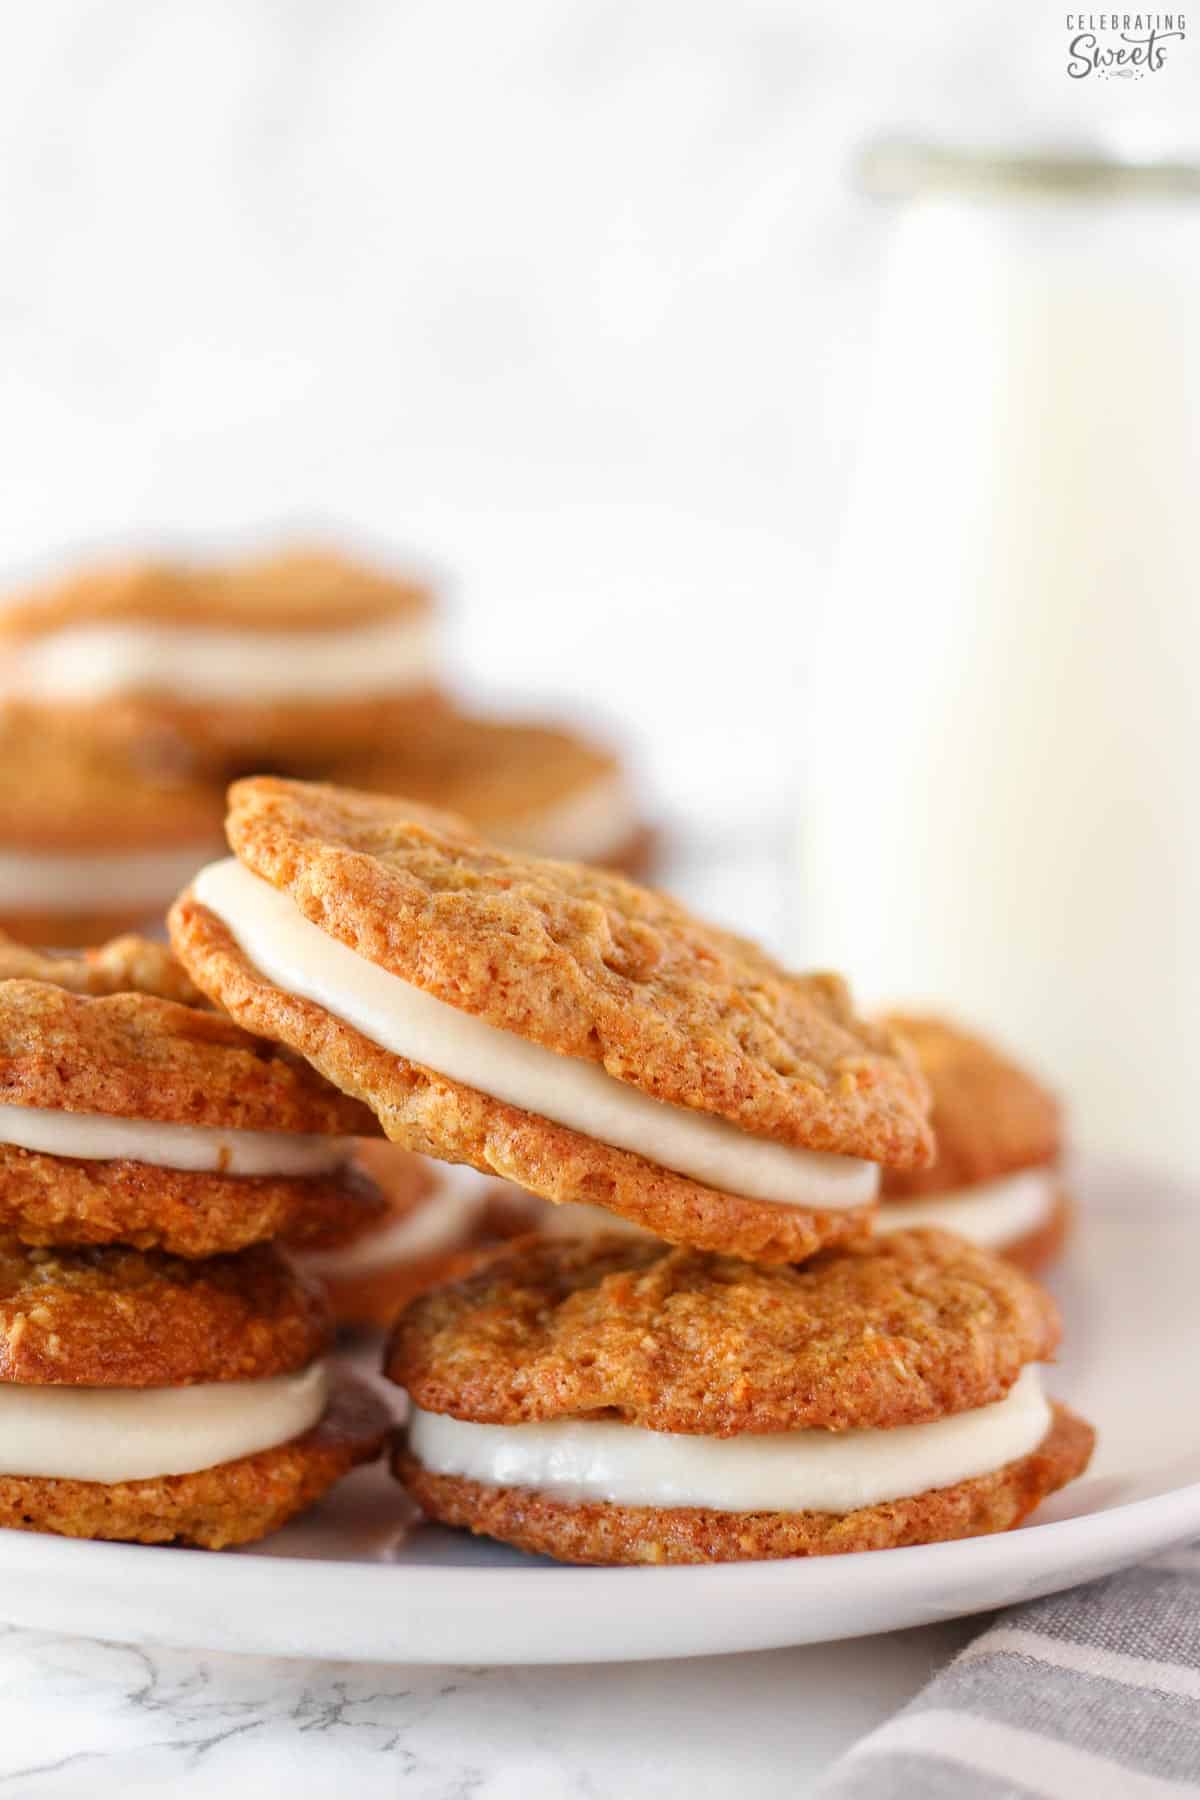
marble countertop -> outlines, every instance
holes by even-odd
[[[740,1791],[759,1800],[803,1796],[836,1755],[903,1704],[978,1627],[964,1621],[869,1639],[737,1657],[622,1665],[510,1668],[389,1666],[205,1655],[132,1647],[10,1628],[0,1629],[0,1792],[46,1800],[97,1800],[143,1794],[201,1797],[255,1793],[260,1799],[323,1800],[338,1789],[363,1800],[402,1794],[421,1800],[624,1800],[640,1795],[708,1800]]]

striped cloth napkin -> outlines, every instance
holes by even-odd
[[[1200,1791],[1200,1546],[1167,1554],[1137,1569],[1002,1613],[903,1710],[842,1757],[816,1791],[821,1800],[1171,1800]]]

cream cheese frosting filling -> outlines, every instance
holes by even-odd
[[[881,1206],[875,1220],[875,1232],[884,1234],[916,1227],[938,1227],[951,1230],[968,1241],[983,1248],[994,1249],[1013,1244],[1045,1223],[1053,1209],[1058,1181],[1056,1171],[1042,1167],[924,1198],[890,1201]]]
[[[214,853],[212,841],[164,850],[108,851],[95,853],[13,849],[0,851],[0,909],[15,911],[32,909],[63,913],[135,909],[158,910],[179,891]]]
[[[432,625],[425,619],[391,618],[350,627],[279,632],[185,626],[153,622],[79,624],[25,640],[10,653],[4,687],[25,697],[49,701],[83,701],[136,692],[166,694],[186,702],[335,700],[420,687],[432,680],[435,661]]]
[[[639,825],[633,794],[623,776],[614,772],[590,783],[575,796],[556,805],[518,815],[494,823],[495,835],[508,846],[558,860],[594,862],[630,843]]]
[[[0,1143],[39,1153],[86,1160],[128,1160],[177,1170],[252,1177],[272,1176],[304,1178],[333,1172],[345,1165],[353,1150],[353,1140],[337,1136],[234,1129],[145,1120],[3,1103],[0,1107]]]
[[[483,1213],[488,1201],[488,1181],[473,1170],[456,1167],[435,1191],[405,1215],[363,1234],[360,1238],[337,1250],[293,1252],[293,1258],[307,1273],[320,1278],[345,1279],[369,1275],[396,1264],[454,1249],[468,1235]]]
[[[1029,1366],[1001,1401],[924,1424],[836,1432],[817,1429],[723,1438],[663,1433],[612,1421],[568,1420],[510,1426],[474,1423],[413,1408],[408,1428],[409,1451],[431,1472],[547,1494],[565,1501],[656,1507],[700,1507],[726,1512],[813,1512],[839,1514],[924,1493],[993,1472],[1033,1451],[1046,1435],[1052,1419],[1036,1367]]]
[[[258,1380],[141,1390],[0,1384],[0,1474],[106,1483],[152,1479],[197,1472],[283,1444],[307,1432],[325,1412],[331,1382],[327,1364],[319,1361],[296,1373]]]
[[[192,885],[193,896],[224,922],[251,963],[274,985],[319,1004],[386,1050],[483,1093],[723,1191],[787,1206],[836,1210],[870,1203],[878,1191],[879,1167],[861,1159],[805,1150],[751,1135],[715,1116],[660,1102],[591,1063],[558,1054],[472,1016],[369,961],[303,917],[290,897],[231,858],[202,869]]]

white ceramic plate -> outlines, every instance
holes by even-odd
[[[837,1557],[704,1568],[572,1569],[429,1527],[404,1534],[394,1487],[379,1471],[362,1471],[319,1509],[263,1546],[236,1555],[77,1542],[0,1530],[0,1616],[15,1623],[115,1640],[213,1650],[383,1661],[532,1663],[625,1660],[754,1650],[861,1635],[944,1619],[1060,1590],[1200,1536],[1200,1417],[1194,1397],[1200,1362],[1200,1310],[1194,1301],[1200,1262],[1200,1194],[1110,1172],[1080,1175],[1083,1215],[1075,1243],[1055,1282],[1067,1320],[1067,1346],[1048,1386],[1099,1426],[1100,1440],[1092,1470],[1016,1533],[943,1545]]]

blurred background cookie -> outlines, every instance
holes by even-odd
[[[1072,1206],[1059,1166],[1062,1144],[1062,1115],[1056,1098],[1034,1075],[990,1042],[941,1017],[893,1012],[885,1022],[914,1047],[932,1095],[937,1157],[931,1168],[884,1171],[876,1229],[883,1232],[928,1225],[946,1228],[1028,1267],[1040,1266],[1060,1250],[1071,1220]]]
[[[550,858],[588,862],[637,874],[647,869],[653,840],[641,813],[630,775],[616,751],[564,726],[542,722],[488,718],[447,707],[417,730],[363,758],[345,760],[329,776],[341,785],[401,796],[464,816],[484,834],[507,847]]]
[[[238,774],[280,773],[406,796],[458,812],[512,848],[646,874],[656,843],[624,758],[611,745],[566,725],[473,713],[443,686],[436,598],[428,583],[325,548],[294,546],[234,559],[132,559],[91,564],[2,600],[0,615],[0,924],[32,942],[79,947],[129,924],[155,924],[190,874],[218,849],[222,787]]]
[[[163,755],[184,754],[219,771],[280,766],[312,768],[316,761],[372,744],[383,729],[398,730],[401,714],[437,703],[433,596],[425,586],[320,550],[296,549],[227,564],[133,563],[92,569],[10,601],[0,613],[0,679],[5,694],[89,735],[122,740]]]
[[[82,739],[20,706],[0,710],[0,928],[33,945],[93,945],[119,932],[160,917],[181,884],[223,847],[223,791],[220,783],[168,766],[156,768],[119,745]]]
[[[470,1269],[479,1251],[534,1229],[543,1204],[511,1184],[487,1178],[465,1166],[440,1164],[385,1141],[364,1140],[357,1148],[354,1165],[386,1200],[386,1210],[365,1214],[360,1228],[349,1240],[329,1248],[297,1248],[292,1252],[301,1269],[323,1287],[339,1327],[387,1329],[405,1303],[419,1294]]]

